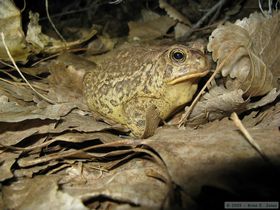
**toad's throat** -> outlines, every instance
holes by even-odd
[[[208,74],[209,72],[207,69],[206,71],[193,73],[189,74],[188,73],[184,75],[182,75],[178,77],[168,81],[167,82],[168,85],[172,85],[185,81],[189,80],[189,79],[202,77]]]

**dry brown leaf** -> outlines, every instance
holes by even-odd
[[[280,26],[279,22],[280,16],[280,12],[271,17],[267,18],[258,13],[252,13],[249,18],[245,18],[236,22],[235,24],[229,23],[220,26],[213,31],[207,47],[212,53],[213,60],[217,62],[217,68],[225,60],[225,64],[221,70],[221,74],[222,78],[217,79],[217,86],[215,82],[208,88],[209,92],[204,94],[191,112],[188,123],[196,125],[228,116],[233,112],[239,113],[266,105],[276,100],[280,93],[278,89],[277,80],[280,76],[279,69],[276,64],[280,58],[280,39],[278,35],[280,32]],[[251,97],[256,96],[264,96],[256,102],[251,102]],[[235,54],[226,61],[227,56],[236,50]],[[186,106],[186,111],[190,108]]]
[[[251,113],[251,114],[244,117],[243,122],[247,127],[254,127],[260,129],[264,127],[280,127],[280,103],[278,103],[274,106],[272,106],[265,109],[261,111],[255,111]]]
[[[188,18],[183,15],[173,7],[170,5],[164,0],[159,0],[159,4],[160,8],[164,9],[168,15],[172,18],[177,21],[177,20],[189,26],[191,26],[192,25]]]
[[[197,196],[200,191],[202,185],[213,185],[225,189],[238,192],[239,188],[235,182],[233,174],[239,175],[247,185],[250,196],[253,190],[249,187],[255,186],[256,190],[254,195],[256,195],[260,186],[268,182],[267,178],[271,176],[263,171],[263,167],[269,167],[269,163],[266,163],[245,139],[235,126],[231,120],[225,118],[221,121],[216,121],[207,124],[203,127],[195,130],[191,128],[185,128],[185,130],[179,130],[176,128],[166,128],[158,129],[156,135],[142,142],[154,148],[165,162],[174,182],[184,189],[186,193],[192,196]],[[249,131],[273,164],[280,165],[280,141],[279,143],[280,135],[278,126],[265,124],[267,125],[257,128],[250,128]],[[256,173],[262,173],[266,174],[262,179],[252,180]],[[277,119],[279,126],[280,118]],[[278,191],[276,187],[274,193]],[[278,183],[277,180],[273,180]],[[242,187],[247,188],[244,185]]]
[[[159,17],[151,20],[143,21],[138,21],[136,22],[132,21],[128,22],[129,30],[129,38],[134,39],[148,40],[152,40],[157,38],[162,37],[166,34],[170,27],[174,26],[176,21],[172,19],[167,16],[161,16]]]
[[[77,163],[72,164],[55,176],[38,176],[32,179],[25,179],[14,183],[10,186],[3,189],[6,206],[11,208],[28,207],[32,206],[35,209],[41,209],[45,206],[50,205],[50,202],[57,202],[49,193],[55,189],[57,192],[57,187],[54,187],[58,184],[56,180],[60,180],[59,183],[61,191],[55,193],[66,193],[73,198],[86,201],[96,198],[100,196],[105,196],[111,200],[115,200],[117,202],[122,202],[134,205],[146,206],[154,209],[158,209],[165,198],[168,191],[166,184],[154,177],[150,177],[151,174],[157,174],[164,173],[159,167],[150,161],[138,159],[134,159],[127,164],[123,165],[109,172],[104,171],[99,167],[91,166],[91,164]],[[41,200],[41,196],[45,196],[45,199]],[[40,183],[41,188],[36,187]],[[18,202],[12,202],[15,198]],[[40,203],[36,201],[40,199]],[[48,185],[48,190],[45,189]]]
[[[179,40],[180,38],[184,37],[184,35],[188,33],[191,29],[190,27],[181,23],[177,23],[174,29],[175,33],[175,40]]]
[[[223,77],[226,77],[226,87],[231,90],[239,88],[243,90],[245,96],[258,96],[266,94],[276,86],[277,75],[279,75],[279,66],[274,65],[276,64],[280,58],[280,40],[279,36],[280,30],[279,17],[280,19],[280,12],[271,17],[265,17],[259,13],[252,13],[249,18],[245,18],[236,22],[235,24],[228,23],[219,27],[213,31],[209,39],[208,49],[212,54],[214,61],[218,61],[218,66],[227,55],[227,54],[236,49],[237,49],[235,54],[221,70]],[[275,76],[273,79],[273,72]]]
[[[92,143],[96,140],[100,141],[103,143],[108,143],[118,141],[122,140],[121,139],[121,138],[115,135],[108,133],[95,132],[91,133],[82,133],[72,132],[74,133],[66,132],[68,133],[63,133],[60,135],[55,136],[55,137],[49,140],[52,142],[57,141],[74,142],[79,143],[89,141]]]
[[[2,205],[0,199],[0,208],[33,209],[87,209],[84,204],[89,208],[133,209],[160,209],[171,200],[174,190],[171,186],[171,180],[176,190],[177,205],[186,209],[193,203],[189,196],[196,199],[206,185],[211,185],[238,194],[242,186],[254,196],[258,191],[258,186],[265,185],[268,178],[267,172],[259,167],[270,167],[248,143],[229,118],[213,122],[200,127],[196,130],[189,128],[182,130],[165,126],[157,130],[157,135],[145,140],[136,140],[130,137],[123,139],[115,134],[109,133],[111,129],[120,130],[117,126],[111,126],[105,123],[96,121],[88,112],[82,101],[81,81],[83,73],[79,72],[78,62],[73,66],[65,60],[50,70],[50,76],[46,79],[32,83],[42,92],[49,97],[60,103],[51,105],[38,99],[30,90],[18,83],[1,82],[0,99],[0,119],[11,120],[15,123],[0,123],[0,143],[11,147],[0,147],[0,170],[5,172],[0,176],[1,180],[11,180],[2,183]],[[237,88],[227,89],[222,86],[212,86],[209,92],[204,95],[193,114],[202,114],[212,120],[225,116],[234,110],[241,111],[259,107],[275,100],[279,93],[274,89],[258,101],[252,103],[248,100],[244,100],[244,90]],[[244,121],[256,127],[247,129],[256,140],[273,164],[280,164],[279,155],[280,148],[279,139],[280,114],[279,103],[273,108],[269,108],[265,111],[249,115]],[[143,15],[144,23],[154,20],[155,15]],[[257,173],[265,174],[261,180],[250,179]],[[250,184],[256,186],[252,193]],[[20,114],[27,112],[26,119]],[[5,156],[7,148],[11,151]],[[234,179],[235,174],[239,179]],[[86,64],[87,68],[92,65]],[[64,110],[55,109],[59,107]],[[51,113],[51,118],[47,117]]]
[[[20,123],[13,123],[1,122],[0,125],[0,144],[7,146],[15,145],[22,141],[23,140],[33,135],[38,134],[45,134],[55,129],[56,122],[51,120],[43,120],[45,121],[37,120],[27,120],[29,121],[24,121]]]
[[[198,125],[217,119],[221,119],[226,116],[228,116],[234,111],[238,113],[246,110],[246,105],[249,103],[242,98],[243,92],[241,89],[233,90],[228,90],[223,87],[219,86],[215,86],[207,93],[205,93],[201,99],[196,105],[190,115],[187,124]],[[189,107],[187,106],[184,110],[188,111]]]
[[[205,93],[200,100],[196,105],[192,111],[187,122],[188,125],[198,125],[212,121],[217,119],[221,119],[229,115],[233,112],[239,113],[256,108],[261,107],[272,102],[276,100],[276,98],[280,95],[280,91],[276,91],[274,87],[267,95],[263,97],[258,101],[251,103],[249,99],[246,100],[242,97],[244,93],[241,89],[232,90],[226,89],[221,85],[219,86],[212,86],[209,92]],[[189,107],[188,105],[184,110],[188,111]]]
[[[79,198],[75,198],[68,194],[61,191],[58,186],[56,177],[46,176],[39,176],[33,179],[26,179],[19,181],[15,183],[9,188],[4,188],[3,190],[6,203],[7,206],[12,209],[36,209],[49,210],[50,208],[54,209],[63,210],[87,210],[87,209]]]
[[[57,133],[64,132],[62,131],[68,130],[72,130],[86,132],[93,132],[105,130],[112,129],[115,127],[102,122],[96,121],[96,119],[95,119],[91,116],[86,115],[84,116],[74,112],[73,114],[73,112],[61,118],[61,122],[57,124],[56,129],[55,129]],[[116,125],[115,128],[118,128]]]
[[[25,85],[25,83],[18,83],[14,82],[0,81],[1,90],[0,90],[3,95],[10,96],[19,100],[16,101],[20,100],[24,102],[32,102],[36,96],[35,95],[35,94],[30,88]],[[0,100],[5,101],[7,100],[3,98]],[[27,105],[27,103],[23,103],[21,104]],[[8,101],[12,101],[10,99],[10,97]]]
[[[121,202],[130,203],[128,204],[146,206],[151,208],[158,209],[163,202],[165,197],[168,192],[168,186],[163,182],[152,177],[149,177],[149,173],[153,172],[164,175],[164,171],[157,165],[150,161],[146,161],[142,159],[133,159],[126,164],[122,165],[111,171],[106,173],[106,172],[101,173],[97,171],[97,173],[93,173],[92,169],[85,167],[83,169],[82,174],[76,173],[74,181],[68,184],[61,180],[61,184],[63,184],[63,189],[71,195],[80,197],[84,200],[88,200],[103,195],[111,199]],[[63,178],[69,176],[68,174],[63,174]],[[87,183],[86,187],[83,183]],[[72,172],[68,170],[68,173]]]
[[[85,202],[95,199],[104,194],[110,201],[121,202],[147,208],[158,208],[162,203],[169,190],[166,180],[168,180],[165,165],[156,161],[147,161],[152,158],[143,157],[138,155],[134,158],[139,145],[149,145],[162,159],[166,165],[173,181],[182,191],[176,192],[182,195],[186,193],[195,198],[201,191],[201,187],[205,185],[212,185],[227,191],[236,193],[240,192],[240,183],[236,184],[235,176],[241,177],[241,183],[249,183],[247,191],[252,189],[251,185],[257,186],[254,194],[258,192],[258,186],[267,184],[266,179],[260,180],[250,179],[256,173],[260,173],[261,167],[267,167],[267,165],[245,139],[229,118],[221,121],[215,121],[195,130],[190,128],[183,130],[165,127],[157,130],[156,135],[146,140],[140,140],[130,139],[102,144],[101,142],[95,141],[96,145],[87,148],[87,142],[82,143],[79,139],[85,140],[80,133],[74,141],[75,135],[65,133],[47,141],[55,140],[59,144],[46,145],[50,153],[40,157],[40,150],[28,157],[21,157],[17,163],[19,167],[15,174],[20,176],[25,174],[29,176],[39,170],[50,167],[54,168],[51,174],[64,179],[60,179],[61,191],[69,194],[73,197],[80,198]],[[267,117],[276,116],[269,125],[267,119],[258,123],[264,126],[248,129],[273,164],[280,164],[279,155],[280,145],[278,140],[280,136],[278,128],[279,124],[279,109],[273,109]],[[6,194],[7,190],[12,190],[14,186],[5,186],[5,199],[9,199],[10,194]],[[184,196],[183,205],[188,207],[192,202]],[[83,144],[87,150],[83,152],[75,147],[69,146],[75,144],[80,148]],[[267,170],[262,170],[263,177],[267,177]],[[40,179],[44,176],[34,176]],[[34,167],[33,171],[27,169]],[[67,142],[73,143],[67,146]],[[56,165],[59,159],[60,165]],[[60,144],[60,140],[65,143]],[[25,194],[20,194],[23,198]],[[72,163],[68,160],[75,161]]]
[[[41,164],[30,167],[32,163],[40,158],[32,155],[28,159],[22,157],[18,163],[21,166],[29,166],[28,168],[22,168],[15,171],[15,175],[20,177],[23,175],[31,176],[34,172],[39,171],[48,167],[55,167],[59,170],[52,172],[57,174],[52,181],[58,180],[63,193],[65,192],[74,197],[86,201],[94,199],[100,196],[105,196],[111,200],[118,202],[122,202],[134,205],[148,206],[146,208],[158,208],[163,205],[170,187],[166,182],[168,179],[165,167],[155,161],[151,161],[145,158],[144,159],[138,158],[132,159],[138,152],[131,147],[136,147],[135,141],[131,139],[130,141],[123,141],[129,144],[124,144],[120,142],[101,145],[96,145],[97,152],[89,151],[87,156],[83,155],[81,151],[77,151],[75,156],[71,155],[70,158],[82,158],[82,161],[69,162],[63,154],[69,151],[62,152],[62,151],[52,154],[58,157],[55,159],[49,159],[50,162],[41,162]],[[51,184],[47,181],[50,177],[45,175],[36,177],[27,181],[30,187],[27,191],[26,187],[17,187],[22,185],[20,181],[6,187],[3,192],[5,193],[4,199],[7,207],[14,207],[15,203],[10,201],[18,196],[20,197],[16,203],[17,206],[39,205],[35,200],[41,199],[37,188],[33,188],[39,181],[41,186],[45,186],[45,182]],[[53,201],[49,199],[48,193],[43,195],[47,198],[40,204],[44,206]],[[96,156],[100,161],[94,162]],[[61,160],[58,166],[56,159]],[[110,171],[106,170],[103,166],[108,167]],[[62,163],[67,163],[63,167]],[[52,145],[47,148],[51,149]],[[123,149],[126,145],[127,149]],[[108,162],[111,159],[112,157],[112,161]],[[69,152],[75,152],[74,150]],[[11,200],[11,194],[13,195]],[[26,199],[20,199],[25,197]],[[25,201],[27,198],[28,202]]]
[[[105,35],[101,36],[97,36],[97,39],[94,40],[88,44],[86,54],[89,55],[95,55],[107,52],[113,49],[117,43],[117,40],[115,39],[113,39]]]
[[[61,165],[62,164],[58,161],[52,161],[51,163],[44,165],[37,165],[32,167],[22,168],[18,170],[14,170],[13,173],[14,177],[18,178],[32,178],[34,175],[42,173],[42,171],[46,171],[50,170],[55,167],[60,167]]]
[[[111,126],[102,122],[97,122],[93,117],[89,116],[82,116],[76,113],[72,113],[60,119],[60,121],[50,120],[26,120],[22,122],[10,123],[5,122],[0,123],[0,144],[7,146],[15,145],[27,138],[32,136],[34,142],[36,135],[49,133],[56,134],[62,133],[66,131],[94,132],[92,133],[83,133],[83,135],[79,133],[66,133],[61,136],[62,137],[58,136],[51,140],[53,142],[57,140],[63,141],[70,141],[77,142],[81,142],[87,140],[100,139],[104,142],[110,142],[115,141],[119,139],[119,137],[104,133],[96,133],[95,132],[107,130],[111,129],[115,129],[119,130],[122,128]],[[33,141],[33,147],[35,144]],[[40,142],[35,143],[39,144]]]
[[[0,104],[2,111],[1,109],[0,116],[0,122],[18,122],[23,121],[29,119],[56,119],[56,120],[60,119],[60,117],[67,115],[72,109],[76,108],[75,104],[70,103],[70,104],[66,103],[60,104],[49,105],[46,107],[42,108],[35,106],[19,106],[17,103],[13,102],[7,102],[9,101],[3,102]],[[5,107],[9,107],[9,109],[5,110]]]
[[[19,61],[26,62],[28,57],[30,53],[29,51],[30,51],[25,40],[24,32],[22,30],[21,20],[21,16],[20,12],[16,7],[12,0],[6,0],[4,1],[0,1],[0,32],[4,32],[6,45],[7,45],[15,61]],[[0,59],[5,60],[3,61],[8,61],[10,60],[5,49],[3,44],[1,40],[0,43]]]
[[[66,103],[66,102],[75,104],[82,110],[88,110],[88,109],[83,99],[82,86],[83,77],[86,72],[96,67],[94,63],[80,57],[74,55],[68,54],[63,54],[48,66],[49,72],[52,74],[47,78],[47,82],[49,85],[49,90],[48,97],[55,101],[59,103]]]
[[[1,159],[0,166],[0,172],[1,170],[0,177],[0,181],[3,181],[13,177],[13,174],[11,170],[12,165],[17,161],[15,160],[19,157],[20,153],[19,152],[15,152],[1,151],[1,143],[0,146],[0,161]]]

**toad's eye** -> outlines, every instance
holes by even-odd
[[[170,56],[172,60],[179,62],[184,62],[186,59],[186,54],[182,51],[177,49],[172,51],[171,50]]]

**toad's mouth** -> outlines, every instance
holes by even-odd
[[[167,81],[167,84],[172,85],[185,81],[190,79],[195,78],[203,77],[209,73],[209,70],[205,70],[207,71],[193,73],[189,74],[188,73],[183,75],[181,75],[178,77],[171,80]]]

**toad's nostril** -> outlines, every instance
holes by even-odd
[[[200,68],[204,69],[208,67],[208,62],[207,58],[204,53],[197,49],[192,49],[194,48],[190,49],[190,53],[192,57],[192,59],[195,63],[195,65],[199,68]]]

